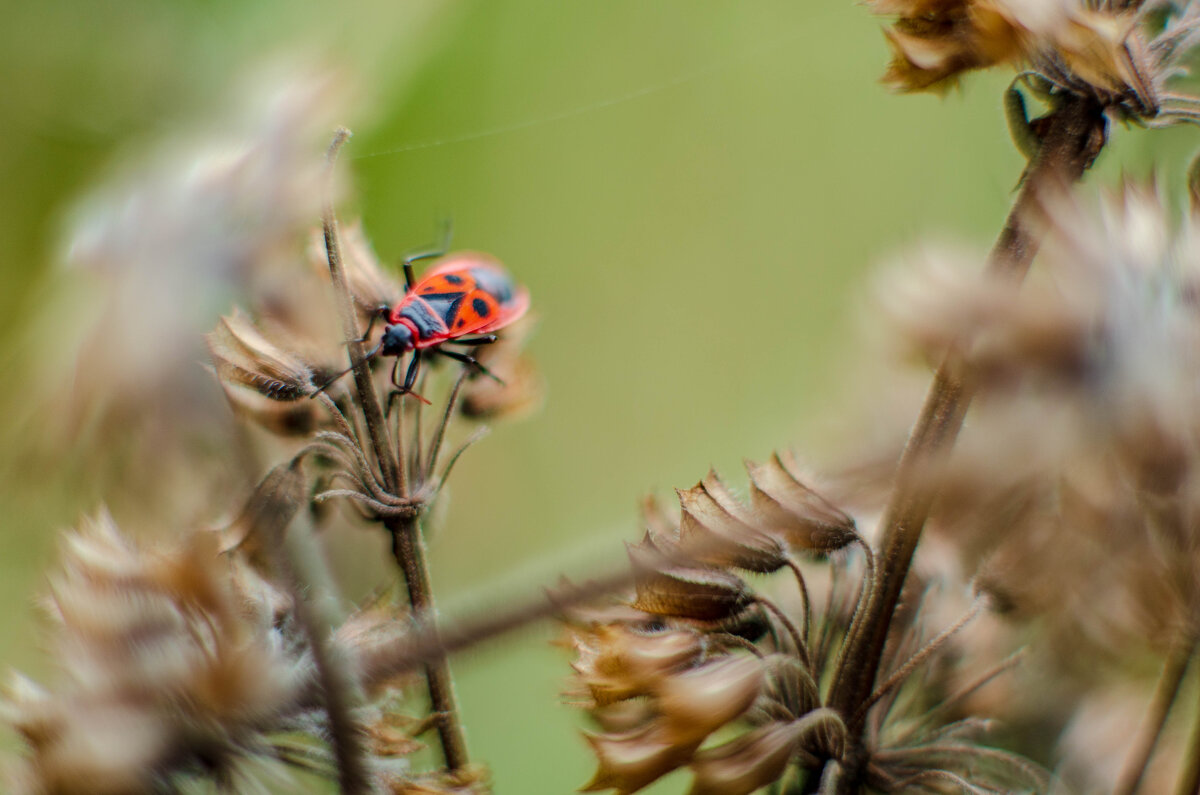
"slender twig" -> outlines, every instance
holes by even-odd
[[[436,609],[426,556],[425,542],[415,518],[390,518],[383,523],[391,534],[393,557],[404,574],[409,600],[414,616],[428,622],[428,630],[436,641],[438,634]],[[453,770],[465,767],[469,762],[464,734],[460,719],[453,683],[446,658],[440,657],[425,663],[424,669],[431,710],[437,717],[438,734],[447,768]]]
[[[1186,672],[1197,651],[1197,644],[1200,639],[1193,630],[1180,634],[1170,649],[1164,662],[1156,687],[1140,729],[1135,737],[1112,795],[1133,795],[1139,788],[1176,699]]]
[[[446,403],[443,415],[439,422],[429,447],[427,463],[425,467],[425,477],[432,477],[442,448],[446,429],[453,414],[462,387],[469,374],[465,367],[456,380]]]
[[[801,569],[798,563],[790,556],[786,558],[785,564],[790,568],[794,575],[797,583],[797,587],[803,603],[802,623],[800,632],[806,646],[809,642],[812,619],[812,612],[810,595]]]
[[[811,670],[811,662],[806,644],[798,629],[788,616],[775,604],[770,600],[761,596],[755,596],[754,600],[773,614],[787,632],[790,637],[802,664],[806,668]]]
[[[963,352],[951,349],[938,370],[924,406],[898,464],[892,495],[881,523],[882,533],[875,582],[864,609],[857,614],[843,646],[828,703],[845,716],[855,716],[848,727],[851,747],[860,745],[865,724],[860,709],[873,691],[888,632],[919,539],[935,498],[920,474],[953,446],[973,393],[969,370]],[[1067,95],[1049,117],[1049,125],[1038,154],[1025,173],[1020,192],[992,252],[987,271],[1016,280],[1024,278],[1039,243],[1031,224],[1037,213],[1039,195],[1057,183],[1068,184],[1077,181],[1096,156],[1103,141],[1103,119],[1101,108],[1087,98]],[[838,792],[855,792],[859,787],[866,755],[851,752],[839,781]]]
[[[375,454],[385,483],[391,491],[399,496],[406,496],[406,487],[403,470],[398,465],[387,434],[385,421],[359,335],[354,306],[341,257],[331,186],[327,190],[322,216],[327,257],[355,383],[361,409],[373,450]],[[351,134],[343,128],[338,130],[329,148],[327,159],[331,183],[334,175],[333,166],[341,147]]]

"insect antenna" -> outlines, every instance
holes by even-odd
[[[308,396],[315,400],[316,396],[324,392],[348,373],[354,369],[354,365],[351,366],[341,371],[329,379],[314,392]],[[371,351],[364,356],[363,361],[366,362],[378,355],[383,346],[382,342]]]

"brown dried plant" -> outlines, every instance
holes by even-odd
[[[872,10],[900,18],[888,33],[896,57],[886,79],[906,91],[945,87],[967,70],[1009,63],[1021,69],[1019,85],[1048,104],[1048,113],[1030,121],[1017,85],[1008,94],[1010,121],[1018,146],[1031,158],[1009,217],[981,279],[947,267],[889,286],[889,300],[921,356],[938,364],[933,386],[897,464],[881,467],[875,481],[849,480],[840,487],[861,502],[887,491],[873,545],[859,539],[847,514],[808,488],[793,465],[778,457],[768,468],[750,466],[750,503],[739,502],[714,474],[680,496],[681,518],[675,523],[654,507],[647,512],[648,537],[629,551],[637,587],[622,603],[570,615],[579,697],[602,732],[588,737],[600,766],[588,788],[631,793],[677,768],[693,770],[692,792],[750,792],[769,785],[777,792],[1047,791],[1053,781],[1036,765],[981,738],[988,723],[963,710],[988,704],[978,690],[1027,655],[1016,650],[1022,636],[1040,660],[1060,656],[1095,678],[1095,654],[1128,660],[1133,642],[1166,661],[1141,731],[1123,736],[1121,773],[1103,784],[1123,794],[1138,791],[1196,648],[1191,460],[1195,427],[1194,234],[1190,225],[1174,245],[1158,205],[1134,189],[1105,204],[1098,221],[1067,197],[1106,144],[1109,117],[1153,127],[1197,120],[1195,98],[1168,90],[1200,35],[1200,9],[1188,2],[876,1]],[[922,640],[926,621],[954,600],[927,590],[928,576],[909,572],[930,514],[952,535],[979,595],[957,622],[931,640]],[[1043,731],[1062,731],[1072,708],[1086,703],[1077,684],[1066,697],[1009,690],[993,715],[1041,715]],[[705,712],[721,722],[680,731],[675,692],[726,668],[730,673],[704,691],[727,696]],[[801,596],[790,610],[762,597],[739,571],[768,574],[792,568]],[[801,566],[793,554],[805,549],[828,553],[829,607],[815,612],[808,593],[814,562]],[[988,605],[1028,628],[971,635],[963,628]],[[1185,758],[1172,771],[1180,794],[1200,787],[1200,764]],[[1054,244],[1034,290],[1019,287],[1044,237]],[[955,673],[955,661],[975,651],[1003,649],[990,668],[974,663]],[[951,455],[969,405],[979,395],[978,424]],[[852,539],[863,552],[862,564],[847,571],[845,546]],[[788,514],[814,536],[787,536]],[[1052,751],[1019,744],[1050,764]],[[746,708],[746,693],[758,689],[757,708]],[[794,694],[773,704],[770,693]]]
[[[295,251],[290,274],[260,280],[248,308],[223,317],[207,339],[214,374],[235,413],[266,431],[286,458],[263,478],[236,519],[218,531],[202,529],[184,533],[178,543],[134,544],[105,513],[67,540],[63,575],[55,581],[52,602],[54,654],[64,662],[66,681],[50,691],[16,678],[5,703],[4,715],[29,744],[30,756],[13,775],[13,786],[28,793],[176,792],[198,778],[238,790],[281,777],[281,764],[336,779],[342,793],[468,793],[488,790],[486,768],[470,763],[436,615],[420,524],[462,451],[480,436],[478,431],[448,451],[458,418],[499,416],[535,404],[539,380],[519,351],[524,332],[504,342],[489,362],[512,380],[481,391],[471,381],[472,372],[422,374],[418,391],[445,399],[426,411],[426,399],[394,392],[385,368],[364,359],[361,339],[377,306],[394,304],[405,290],[382,270],[357,224],[342,236],[332,210],[332,186],[326,184],[323,225],[307,255]],[[390,536],[404,596],[386,592],[348,616],[343,615],[313,530],[339,517],[322,507],[333,501]],[[434,734],[444,764],[422,771],[411,759]],[[355,383],[351,389],[336,379],[348,349]],[[520,608],[519,623],[558,609],[550,605]],[[348,134],[341,131],[331,148],[326,180],[333,176],[334,156]],[[434,651],[412,651],[423,639]],[[471,408],[459,407],[465,390]]]
[[[1068,786],[1130,794],[1169,779],[1180,794],[1200,791],[1200,718],[1181,742],[1170,721],[1200,646],[1197,479],[1200,211],[1174,232],[1153,189],[1126,188],[1090,209],[1071,190],[1105,147],[1110,118],[1152,127],[1200,120],[1197,99],[1170,89],[1200,35],[1200,10],[1189,1],[872,0],[872,10],[898,18],[887,34],[895,55],[886,79],[905,91],[945,88],[967,71],[1005,63],[1022,70],[1007,102],[1015,139],[1031,160],[982,278],[963,276],[959,261],[891,284],[889,313],[912,353],[937,364],[929,396],[898,460],[877,477],[821,485],[788,453],[750,464],[744,499],[714,472],[678,494],[678,512],[647,500],[644,538],[628,547],[630,567],[451,623],[439,621],[421,528],[461,453],[481,435],[462,426],[531,409],[542,393],[537,372],[521,352],[529,321],[479,357],[499,379],[474,379],[470,367],[422,374],[414,392],[395,389],[389,363],[365,352],[373,317],[405,293],[374,256],[359,222],[340,227],[334,212],[336,156],[350,133],[338,130],[326,166],[249,182],[281,189],[248,199],[254,223],[226,260],[247,284],[244,308],[229,311],[206,338],[215,380],[236,415],[262,431],[221,447],[231,482],[266,470],[232,522],[184,522],[170,540],[138,541],[104,512],[65,536],[62,571],[50,585],[48,637],[62,680],[48,688],[15,676],[0,709],[28,746],[8,783],[22,794],[180,792],[207,783],[224,790],[296,786],[295,770],[336,781],[340,793],[476,793],[489,791],[487,768],[470,760],[447,659],[451,653],[550,615],[561,615],[574,659],[570,698],[596,725],[585,737],[598,766],[584,790],[635,793],[677,770],[689,772],[691,794],[1049,791]],[[321,530],[347,518],[387,536],[400,581],[346,614],[326,565]],[[1097,710],[1125,710],[1142,677],[1131,656],[1160,670],[1139,730],[1116,735],[1088,724]],[[120,241],[154,231],[101,222],[80,252],[116,264]],[[1061,754],[992,732],[995,716],[1062,738]],[[1058,659],[1040,673],[1067,695],[1005,683],[1020,661]],[[227,218],[220,196],[255,194],[218,162],[215,217]],[[317,196],[322,223],[302,253],[301,218]],[[1031,286],[1020,287],[1043,241],[1050,243]],[[1025,93],[1046,102],[1042,118],[1026,116]],[[183,249],[209,236],[166,230]],[[120,410],[118,386],[92,411]],[[1118,699],[1097,684],[1102,677],[1123,682]],[[417,752],[430,743],[441,759],[423,765]],[[955,447],[969,407],[977,396],[974,421]],[[293,155],[304,147],[273,126]],[[121,315],[120,290],[106,313]]]

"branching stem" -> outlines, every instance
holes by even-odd
[[[892,495],[881,523],[882,533],[874,584],[865,607],[855,617],[842,650],[828,704],[848,719],[849,747],[837,788],[840,793],[857,792],[868,756],[862,752],[865,706],[874,687],[889,629],[912,558],[935,496],[922,482],[921,473],[947,453],[954,444],[974,391],[967,362],[961,350],[950,350],[937,371],[930,392],[898,464]],[[1039,195],[1052,188],[1077,182],[1103,145],[1104,120],[1100,107],[1087,98],[1069,96],[1052,113],[1039,152],[1026,171],[1020,191],[991,255],[988,272],[1020,281],[1029,268],[1039,242],[1031,222],[1037,217]]]
[[[358,399],[369,440],[387,491],[402,498],[409,496],[406,469],[391,444],[388,427],[360,341],[353,300],[349,290],[340,253],[336,219],[330,189],[323,210],[323,228],[330,270],[351,362]],[[383,522],[392,539],[392,553],[403,574],[412,611],[428,621],[436,638],[436,611],[423,540],[416,517],[390,517]],[[437,658],[424,665],[431,712],[437,716],[438,735],[447,768],[452,771],[465,767],[469,761],[448,663],[444,658]],[[331,180],[336,156],[350,133],[344,129],[338,131],[329,149],[328,159]]]

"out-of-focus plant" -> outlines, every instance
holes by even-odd
[[[1021,71],[1005,98],[1015,142],[1031,159],[983,277],[964,276],[961,257],[928,257],[922,268],[887,282],[885,311],[905,352],[938,363],[927,401],[895,463],[820,483],[788,453],[749,465],[745,499],[713,472],[678,495],[678,512],[646,501],[644,538],[628,547],[630,567],[446,624],[439,621],[421,530],[460,454],[481,435],[463,426],[536,406],[541,382],[520,348],[531,321],[509,327],[498,343],[400,387],[371,321],[408,294],[379,264],[359,223],[337,223],[336,158],[349,133],[339,129],[322,169],[312,139],[327,130],[330,83],[301,83],[277,95],[252,146],[212,150],[100,204],[75,236],[74,258],[95,273],[121,272],[75,330],[83,400],[64,413],[68,435],[96,434],[92,450],[118,443],[142,468],[124,503],[144,503],[143,525],[178,510],[177,531],[153,540],[121,528],[104,510],[63,538],[63,563],[46,599],[49,644],[62,674],[52,687],[15,676],[0,710],[28,747],[8,778],[21,793],[178,792],[207,782],[228,790],[294,785],[295,768],[335,781],[341,793],[470,793],[488,790],[487,767],[470,759],[447,657],[453,652],[557,613],[574,656],[570,698],[597,726],[585,736],[598,765],[585,790],[635,793],[674,771],[689,770],[692,794],[1049,791],[1059,786],[1124,793],[1172,785],[1180,794],[1200,791],[1200,709],[1186,741],[1166,735],[1197,647],[1200,392],[1197,387],[1200,209],[1174,230],[1154,189],[1125,186],[1093,207],[1072,189],[1103,150],[1113,120],[1151,127],[1200,120],[1197,99],[1171,89],[1200,35],[1200,9],[1190,1],[871,0],[872,10],[892,17],[890,83],[903,91],[942,90],[972,70],[1011,64]],[[346,611],[325,562],[324,531],[349,519],[387,536],[400,584]],[[185,353],[200,341],[180,315],[222,303],[235,284],[243,298],[206,337],[212,375],[243,426],[218,438],[174,413],[198,404]],[[1160,671],[1138,731],[1097,728],[1092,715],[1135,702],[1145,659]],[[251,493],[231,521],[192,518],[231,485]],[[170,406],[154,434],[124,439],[124,419]],[[208,439],[203,463],[221,465],[180,490],[162,487],[176,473],[200,469],[194,439]],[[1015,687],[1004,678],[1027,660],[1041,666],[1041,686]],[[990,733],[997,716],[1039,738]],[[1021,285],[1043,242],[1049,244],[1030,286]],[[1029,118],[1029,99],[1045,105],[1044,116]],[[433,743],[436,763],[415,754]],[[971,402],[975,419],[958,440]]]
[[[637,586],[623,604],[573,614],[568,621],[582,701],[601,731],[589,737],[600,766],[588,788],[632,793],[676,768],[692,769],[692,793],[920,791],[1046,791],[1054,780],[1033,763],[980,735],[989,722],[971,715],[983,687],[1022,658],[1058,659],[1046,687],[1065,687],[1067,668],[1096,677],[1098,659],[1128,660],[1134,645],[1166,660],[1142,730],[1118,738],[1110,775],[1078,775],[1098,753],[1081,745],[1087,726],[1071,723],[1063,775],[1089,791],[1137,792],[1196,648],[1193,484],[1196,419],[1194,273],[1200,267],[1191,220],[1175,241],[1153,192],[1128,187],[1093,213],[1070,190],[1103,150],[1112,120],[1153,127],[1197,121],[1197,99],[1170,89],[1200,36],[1200,10],[1193,3],[979,0],[873,0],[871,9],[897,19],[886,32],[895,57],[884,80],[903,91],[943,90],[969,71],[1007,63],[1021,70],[1005,100],[1014,139],[1029,159],[1016,200],[982,278],[965,275],[958,260],[886,284],[887,309],[925,360],[938,364],[928,399],[895,465],[853,468],[836,492],[868,509],[875,495],[886,494],[870,543],[858,537],[848,514],[815,494],[785,459],[750,469],[750,502],[736,500],[714,474],[681,496],[678,522],[652,511],[647,539],[630,551]],[[957,600],[931,588],[931,571],[909,572],[930,517],[961,556],[978,595],[960,619],[926,641],[929,622]],[[1078,678],[1069,695],[1004,690],[1010,708],[989,710],[1053,734],[1089,704]],[[800,594],[788,609],[762,597],[741,572],[772,573],[793,570]],[[995,626],[987,639],[964,630],[988,605],[1030,629],[1021,633]],[[1195,792],[1200,768],[1185,752],[1170,770],[1178,793]],[[1045,238],[1054,243],[1032,290],[1020,284]],[[977,395],[981,404],[961,450],[952,453],[969,406]],[[806,579],[826,580],[826,609],[816,610]],[[705,722],[689,716],[701,693],[715,696]],[[1013,747],[1054,765],[1053,751],[1020,741]],[[991,666],[955,661],[1005,647]],[[1045,104],[1045,115],[1028,118],[1029,99]],[[809,539],[789,529],[799,515]],[[862,561],[852,566],[851,540]]]

